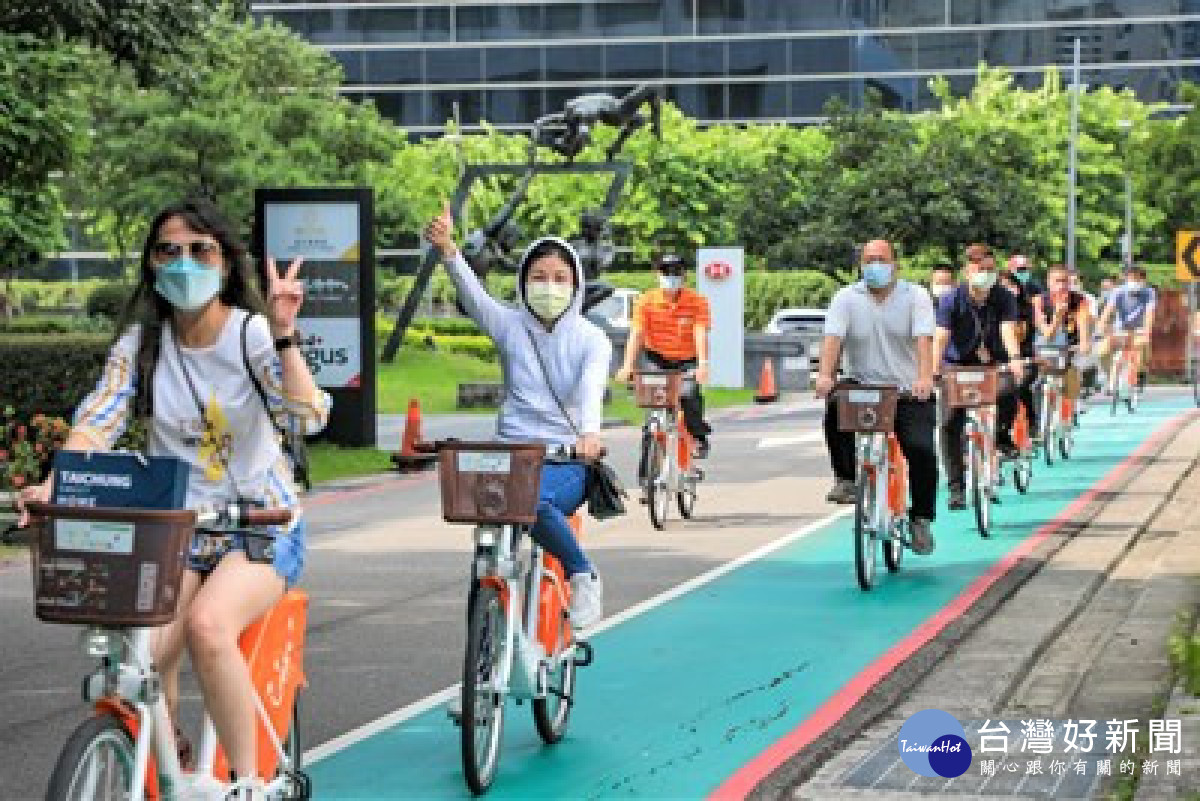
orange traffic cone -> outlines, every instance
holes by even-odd
[[[760,377],[759,387],[754,399],[758,403],[766,403],[778,401],[779,396],[774,375],[772,358],[768,357],[764,359]]]
[[[421,414],[419,402],[416,398],[410,400],[406,416],[405,426],[401,440],[401,450],[391,456],[393,462],[401,472],[411,472],[425,469],[431,465],[436,458],[435,454],[418,452],[415,445],[422,441],[421,434]]]

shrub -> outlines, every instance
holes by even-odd
[[[120,283],[110,283],[98,287],[89,295],[86,306],[88,316],[101,316],[113,320],[118,319],[125,308],[133,290],[131,286]]]
[[[0,490],[18,490],[30,484],[42,482],[48,472],[53,451],[63,445],[69,430],[69,424],[62,418],[36,414],[27,419],[18,416],[12,406],[2,406],[0,410]]]
[[[110,333],[113,329],[113,321],[104,317],[32,315],[27,314],[6,320],[0,317],[0,333],[9,334],[54,334],[77,333]]]
[[[0,372],[0,407],[12,407],[17,417],[26,421],[36,415],[71,417],[75,407],[95,385],[105,360],[111,338],[103,335],[69,334],[42,335],[26,334],[0,336],[0,362],[4,367]]]

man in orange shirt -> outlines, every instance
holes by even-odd
[[[681,402],[686,428],[697,444],[697,458],[705,458],[709,452],[708,434],[712,431],[703,416],[703,400],[698,387],[707,382],[709,373],[708,350],[708,333],[711,323],[708,300],[695,290],[685,287],[686,261],[678,255],[667,253],[656,257],[654,261],[661,287],[644,292],[635,303],[623,364],[616,377],[617,381],[628,381],[643,350],[647,361],[659,369],[695,369],[695,382],[687,382]]]

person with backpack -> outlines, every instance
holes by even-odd
[[[185,505],[191,509],[212,509],[239,502],[294,510],[291,524],[271,528],[272,548],[259,549],[244,532],[231,532],[221,553],[206,547],[207,533],[198,530],[181,584],[176,619],[158,631],[155,654],[173,716],[178,698],[178,678],[183,646],[187,644],[208,710],[233,774],[228,799],[262,799],[262,777],[257,777],[257,726],[254,685],[237,643],[243,630],[270,609],[299,578],[305,559],[305,525],[298,508],[298,495],[283,429],[313,434],[325,427],[331,404],[328,394],[318,387],[298,346],[296,319],[303,302],[303,284],[297,277],[299,258],[283,271],[267,258],[265,301],[245,249],[222,213],[208,200],[193,200],[166,207],[151,221],[141,256],[140,275],[95,389],[79,404],[64,450],[110,450],[136,417],[144,425],[147,455],[173,457],[190,466]],[[23,519],[25,503],[50,499],[52,478],[24,490],[20,500]]]
[[[495,343],[502,364],[505,392],[497,420],[497,434],[500,441],[542,444],[557,450],[574,450],[575,461],[546,461],[541,472],[536,520],[530,536],[560,562],[571,587],[569,613],[572,625],[581,630],[591,627],[603,617],[603,584],[594,566],[580,546],[567,518],[583,505],[587,488],[587,464],[602,457],[603,402],[613,348],[605,332],[582,316],[585,277],[580,257],[566,241],[555,237],[540,238],[531,243],[520,260],[516,280],[518,303],[510,306],[493,298],[466,262],[454,239],[454,220],[447,204],[442,211],[426,228],[425,237],[438,251],[466,312]]]

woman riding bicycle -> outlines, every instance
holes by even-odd
[[[454,240],[454,221],[447,205],[426,229],[426,237],[440,254],[466,312],[494,342],[501,360],[506,391],[497,420],[497,434],[502,441],[543,444],[562,449],[574,448],[578,460],[598,459],[602,451],[600,436],[604,397],[612,351],[608,337],[580,313],[585,286],[582,264],[574,249],[561,239],[546,237],[532,243],[521,258],[517,279],[519,306],[498,303],[487,291],[463,258]],[[584,503],[587,467],[579,461],[549,462],[543,466],[533,539],[560,562],[571,586],[570,614],[572,625],[583,630],[602,618],[602,583],[578,542],[567,518]]]
[[[268,295],[264,304],[247,253],[217,207],[202,199],[171,205],[152,219],[141,257],[141,274],[95,390],[79,405],[65,450],[110,450],[136,414],[145,425],[147,455],[174,457],[190,465],[186,506],[193,509],[212,508],[243,500],[273,508],[296,507],[298,495],[289,463],[266,407],[281,426],[296,421],[311,435],[325,426],[330,404],[329,396],[318,388],[296,342],[295,321],[303,300],[303,285],[296,277],[299,259],[280,275],[272,259],[267,260]],[[159,631],[155,657],[173,715],[178,697],[178,673],[185,639],[211,717],[233,773],[227,799],[261,798],[261,778],[256,776],[256,697],[249,670],[237,646],[241,631],[271,608],[297,579],[304,562],[305,526],[296,516],[290,525],[273,528],[273,549],[255,548],[244,532],[233,532],[215,551],[203,532],[198,532],[181,585],[176,619]],[[49,500],[52,478],[23,492],[22,502]]]

